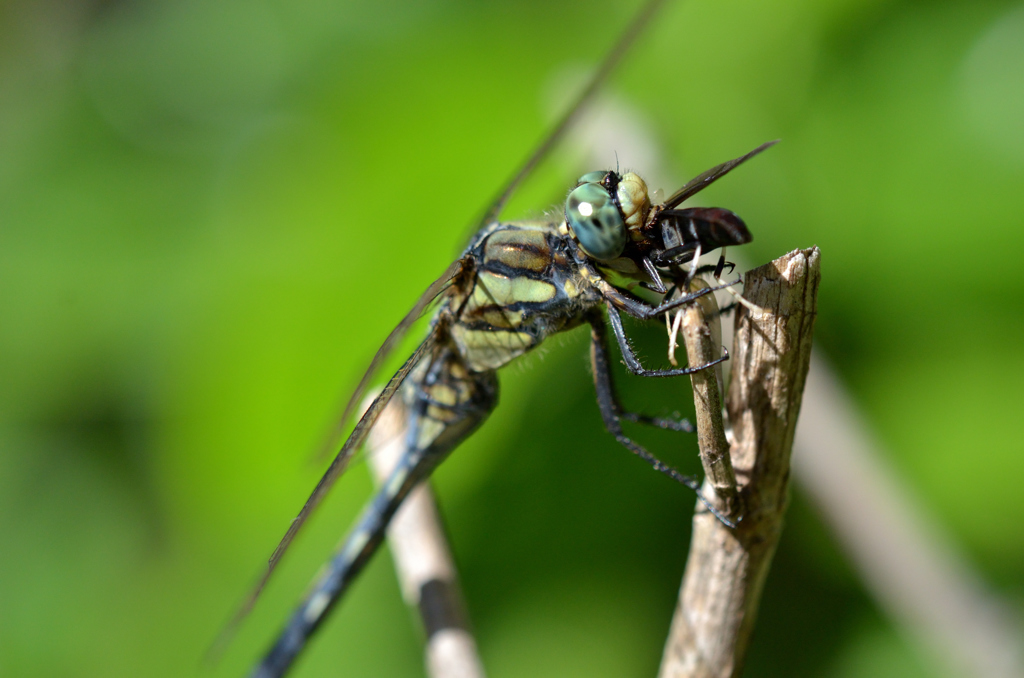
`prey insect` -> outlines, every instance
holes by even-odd
[[[381,545],[387,525],[406,496],[488,417],[498,401],[497,370],[541,344],[550,335],[584,325],[590,327],[591,357],[597,402],[605,427],[621,445],[664,474],[695,490],[708,510],[731,525],[700,492],[699,483],[657,459],[622,431],[622,419],[688,431],[687,423],[653,418],[625,411],[617,399],[611,372],[608,326],[629,371],[641,377],[684,376],[724,361],[727,355],[697,367],[650,369],[632,351],[620,314],[652,321],[727,285],[688,291],[701,254],[753,239],[741,218],[722,208],[680,208],[682,202],[774,143],[770,142],[699,175],[662,202],[654,204],[644,181],[636,173],[602,170],[580,176],[557,215],[533,221],[500,221],[499,214],[514,190],[558,141],[661,2],[649,2],[607,57],[582,95],[486,212],[463,254],[430,286],[385,341],[352,395],[342,419],[347,421],[380,365],[417,319],[433,307],[428,334],[364,412],[269,560],[267,569],[228,629],[232,629],[249,610],[300,528],[350,462],[393,397],[400,397],[407,415],[403,455],[252,675],[267,678],[284,675],[332,608]],[[659,298],[654,304],[630,291],[638,285]],[[722,256],[715,272],[720,278],[725,261]]]

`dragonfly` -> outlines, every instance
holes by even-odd
[[[406,414],[404,448],[398,462],[251,675],[255,678],[284,676],[329,613],[382,544],[388,524],[405,498],[460,444],[481,425],[498,403],[498,370],[541,344],[547,337],[581,326],[589,326],[591,359],[597,403],[605,428],[622,446],[670,478],[693,489],[706,508],[728,526],[734,524],[701,494],[699,481],[667,465],[623,432],[622,420],[692,432],[688,421],[651,417],[622,408],[612,380],[609,328],[629,372],[645,378],[681,377],[726,361],[728,353],[703,365],[654,370],[644,366],[633,350],[623,324],[622,314],[644,321],[659,319],[711,292],[732,287],[727,283],[692,290],[689,284],[698,274],[712,270],[720,283],[725,264],[724,253],[715,266],[697,266],[702,254],[752,241],[752,235],[740,217],[723,208],[680,207],[681,203],[776,142],[769,142],[698,175],[663,201],[655,204],[644,180],[632,171],[602,170],[586,173],[575,182],[557,216],[524,221],[501,221],[501,211],[517,187],[566,133],[599,87],[663,2],[649,1],[602,62],[582,94],[487,209],[463,253],[425,291],[380,347],[350,398],[340,421],[348,421],[384,362],[421,316],[432,311],[425,338],[367,407],[269,559],[266,570],[218,641],[220,645],[249,611],[303,525],[353,459],[391,400],[398,396]]]

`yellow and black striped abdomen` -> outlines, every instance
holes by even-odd
[[[462,303],[454,307],[457,311],[450,333],[469,367],[476,371],[495,370],[536,346],[548,336],[576,324],[583,309],[593,302],[581,292],[581,285],[554,224],[503,224],[491,231],[477,243],[473,250],[477,263],[475,282]]]

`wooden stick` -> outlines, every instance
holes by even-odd
[[[691,547],[677,605],[659,673],[660,678],[721,678],[740,675],[754,622],[763,585],[779,536],[788,499],[789,459],[809,361],[820,273],[818,248],[793,251],[770,264],[746,273],[744,296],[758,311],[742,305],[737,310],[728,411],[733,426],[732,463],[737,478],[739,506],[743,509],[742,523],[731,530],[705,511],[695,514]],[[697,399],[698,421],[705,416],[711,426],[720,426],[710,409],[714,399],[709,396]],[[705,493],[711,493],[713,467],[706,467]],[[702,380],[701,389],[717,389],[713,379]],[[702,444],[702,459],[715,456],[713,452],[705,454]],[[714,437],[726,435],[723,430],[710,433]],[[700,357],[690,355],[691,364]]]
[[[721,398],[720,369],[707,369],[691,374],[691,382],[695,403],[697,437],[702,465],[705,471],[705,484],[713,488],[722,514],[734,521],[741,516],[737,490],[737,484],[725,431]],[[716,330],[720,325],[718,307],[713,295],[708,294],[681,310],[683,337],[690,367],[708,363],[720,356],[721,332]],[[690,287],[691,293],[710,286],[702,280],[696,277]]]
[[[485,674],[477,650],[475,640],[469,630],[468,617],[457,578],[457,573],[429,484],[424,482],[411,492],[395,515],[387,531],[388,540],[405,602],[418,611],[426,634],[425,661],[428,675],[432,678],[484,678]],[[385,480],[405,449],[405,407],[396,397],[383,414],[368,439],[367,448],[369,462],[378,486]]]

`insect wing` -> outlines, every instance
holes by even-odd
[[[356,451],[360,448],[372,428],[383,411],[416,364],[436,347],[441,329],[435,327],[421,344],[394,375],[362,416],[338,453],[293,521],[268,561],[267,567],[238,610],[219,635],[207,655],[208,660],[215,661],[230,640],[241,621],[247,616],[288,548],[303,525],[347,467]]]
[[[640,11],[605,57],[586,87],[556,125],[514,175],[475,226],[474,232],[496,221],[499,217],[502,210],[517,188],[534,170],[577,120],[598,89],[608,77],[660,8],[665,0],[650,0]]]
[[[677,191],[663,203],[663,209],[670,209],[676,206],[728,173],[734,168],[776,144],[780,140],[775,140],[765,143],[744,155],[716,166],[704,172],[693,179]]]
[[[321,461],[327,457],[336,444],[356,407],[360,402],[370,382],[381,365],[412,326],[439,296],[449,289],[453,281],[469,267],[467,259],[459,259],[452,263],[445,272],[428,287],[407,314],[390,333],[376,353],[350,397],[339,419],[316,455],[316,461]]]

